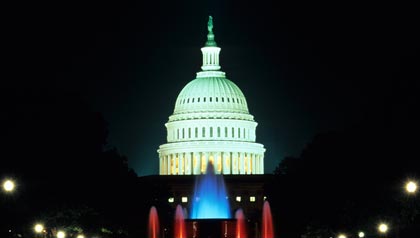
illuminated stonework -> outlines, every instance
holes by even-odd
[[[217,174],[264,174],[264,155],[265,149],[263,145],[256,142],[256,129],[257,123],[249,112],[246,100],[242,92],[237,85],[225,77],[225,73],[220,71],[219,58],[220,49],[214,40],[212,17],[209,18],[207,42],[201,49],[203,56],[203,64],[195,79],[188,83],[182,90],[177,98],[174,111],[165,125],[167,129],[167,143],[160,146],[158,150],[160,162],[160,175],[195,175],[204,173],[209,162],[213,163]]]

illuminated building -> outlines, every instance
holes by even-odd
[[[167,143],[160,146],[158,150],[159,158],[159,175],[196,175],[204,173],[209,162],[213,163],[216,174],[233,175],[243,175],[264,174],[264,155],[265,149],[263,145],[256,142],[256,129],[257,123],[249,112],[245,96],[235,83],[226,78],[225,72],[220,71],[219,58],[220,49],[214,39],[212,17],[209,18],[207,41],[201,49],[203,57],[202,71],[198,72],[195,79],[191,81],[182,89],[177,98],[174,111],[165,125],[167,129]]]

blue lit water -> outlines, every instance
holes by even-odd
[[[194,195],[190,215],[190,219],[229,219],[231,218],[229,202],[227,196],[223,175],[215,175],[212,163],[208,163],[206,174],[197,176],[195,183]]]

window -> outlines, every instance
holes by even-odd
[[[236,200],[237,202],[241,202],[241,196],[236,196]]]
[[[202,137],[205,137],[205,127],[203,127],[202,130]]]
[[[173,203],[174,202],[174,198],[173,197],[169,197],[168,200],[169,203]]]
[[[220,137],[221,132],[220,131],[220,127],[218,127],[217,130],[217,137]]]
[[[212,139],[213,135],[213,127],[210,127],[210,136]]]
[[[188,201],[188,197],[182,197],[181,199],[182,203],[187,203]]]
[[[256,197],[254,196],[250,196],[249,198],[250,202],[255,202],[256,201]]]
[[[199,137],[198,136],[198,128],[196,126],[195,131],[195,138]]]

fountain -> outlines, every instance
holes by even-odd
[[[150,209],[149,214],[149,219],[148,234],[148,238],[159,238],[160,229],[158,216],[157,213],[156,207],[152,206]]]
[[[214,165],[210,162],[207,167],[206,174],[198,176],[195,184],[194,195],[192,204],[191,209],[191,214],[190,219],[229,219],[231,218],[229,202],[228,203],[225,185],[222,175],[216,175],[214,171]]]
[[[178,204],[176,208],[175,214],[174,231],[174,238],[185,238],[188,236],[186,235],[185,222],[184,213],[181,205]]]
[[[206,173],[197,177],[195,184],[192,204],[191,205],[191,214],[189,219],[186,219],[187,232],[188,238],[204,237],[219,238],[217,237],[234,238],[236,220],[231,218],[230,209],[223,176],[215,174],[213,165],[210,161],[207,166]]]
[[[245,217],[242,209],[238,209],[235,214],[236,222],[236,234],[235,238],[247,238],[247,234],[245,222]]]
[[[262,215],[262,225],[261,238],[274,238],[273,222],[272,221],[271,209],[268,201],[264,201]]]
[[[257,235],[258,227],[258,222],[254,230],[247,228],[244,212],[241,208],[236,210],[234,218],[231,218],[231,212],[229,202],[227,195],[223,176],[215,174],[213,164],[209,163],[205,174],[196,177],[194,191],[191,206],[191,214],[189,218],[185,218],[185,213],[182,206],[178,204],[175,211],[173,232],[174,230],[174,238],[248,238],[248,234],[253,234],[257,237],[262,238],[274,238],[273,222],[269,203],[266,199],[263,204],[261,226],[261,233]],[[150,210],[149,221],[149,238],[159,238],[159,223],[156,208],[153,206]]]

